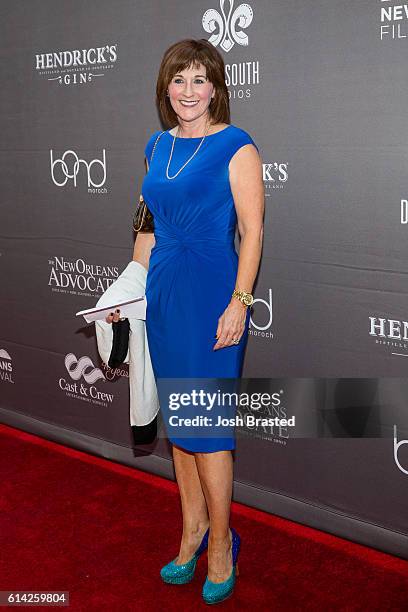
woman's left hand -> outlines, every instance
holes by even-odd
[[[234,297],[219,319],[216,335],[217,341],[213,348],[215,350],[237,344],[232,341],[235,340],[240,340],[245,328],[245,324],[247,307]]]

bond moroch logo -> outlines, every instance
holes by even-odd
[[[95,77],[101,77],[114,68],[118,58],[117,49],[117,45],[105,45],[102,47],[95,47],[88,49],[80,49],[60,51],[55,51],[36,54],[35,59],[35,69],[39,75],[44,76],[50,81],[54,81],[61,85],[80,85],[92,82]]]
[[[106,187],[101,188],[105,184],[107,172],[106,167],[106,150],[102,149],[102,161],[96,158],[89,161],[79,157],[75,151],[71,150],[65,151],[60,158],[54,158],[54,153],[52,149],[50,151],[50,170],[53,183],[58,187],[65,187],[68,182],[76,188],[78,185],[78,176],[82,186],[85,183],[88,189],[88,193],[107,193]]]
[[[393,438],[394,446],[394,460],[399,470],[403,472],[404,474],[408,475],[408,460],[404,468],[404,466],[401,463],[399,455],[399,451],[401,447],[408,444],[408,440],[403,440],[397,441],[397,427],[394,423],[394,434]],[[405,457],[408,458],[407,450],[408,452],[408,446],[405,446],[406,451],[405,452]]]
[[[401,199],[400,204],[400,220],[402,225],[404,225],[408,224],[408,200],[406,199]]]
[[[91,359],[87,356],[83,356],[78,359],[73,353],[68,353],[65,358],[65,367],[71,380],[67,380],[64,376],[59,379],[59,386],[62,391],[65,391],[66,396],[99,405],[106,406],[113,402],[114,396],[112,393],[102,392],[94,385],[98,381],[108,382],[100,368],[95,367]]]
[[[7,382],[14,384],[12,377],[13,370],[12,366],[11,357],[8,352],[4,349],[0,349],[0,381]]]
[[[244,46],[248,46],[248,35],[240,28],[247,29],[251,23],[253,18],[253,12],[251,7],[245,3],[241,4],[234,9],[234,0],[220,0],[220,6],[221,14],[215,9],[208,9],[204,14],[202,18],[202,24],[205,31],[212,34],[208,40],[215,46],[220,46],[225,52],[229,52],[233,47],[235,43]],[[223,9],[225,4],[227,12]],[[215,33],[212,33],[216,30],[219,30]]]
[[[250,317],[249,335],[264,338],[273,338],[273,331],[270,329],[272,325],[273,319],[272,296],[272,289],[270,287],[268,293],[268,299],[266,300],[259,297],[254,298],[253,307]]]

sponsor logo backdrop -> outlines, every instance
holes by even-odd
[[[264,252],[257,284],[243,376],[282,379],[270,382],[274,391],[282,389],[284,410],[301,412],[313,439],[297,439],[286,432],[270,431],[240,439],[235,468],[238,480],[389,529],[408,535],[407,514],[408,435],[405,381],[408,365],[408,294],[405,286],[408,255],[407,226],[408,215],[406,98],[407,89],[405,53],[408,42],[408,9],[397,2],[304,0],[235,0],[178,0],[170,4],[164,20],[162,1],[55,3],[48,0],[31,5],[21,0],[6,4],[2,30],[3,56],[2,69],[1,158],[2,202],[0,252],[2,330],[0,336],[0,407],[49,423],[125,446],[130,444],[128,374],[126,366],[114,372],[99,360],[93,327],[74,317],[75,311],[92,306],[132,258],[133,240],[131,222],[144,170],[143,151],[148,138],[160,125],[154,101],[157,72],[165,48],[184,37],[207,38],[224,56],[233,123],[249,131],[261,150],[266,203]],[[161,438],[151,452],[169,458],[169,447]]]

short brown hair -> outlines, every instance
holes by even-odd
[[[184,39],[170,46],[164,54],[159,70],[156,88],[156,101],[162,120],[168,129],[178,124],[178,120],[167,94],[167,88],[174,75],[185,69],[201,64],[205,66],[207,79],[214,85],[215,91],[214,97],[209,106],[210,122],[214,124],[221,122],[230,124],[230,115],[229,96],[225,81],[225,66],[223,58],[216,48],[205,39]]]

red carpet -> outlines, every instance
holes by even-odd
[[[99,611],[139,610],[143,611],[209,609],[201,600],[201,587],[206,575],[206,557],[200,559],[194,580],[191,584],[178,587],[162,584],[159,574],[160,567],[176,555],[181,531],[179,502],[175,483],[0,425],[1,479],[2,492],[0,504],[0,590],[62,590],[70,592],[70,610]],[[301,610],[382,610],[406,610],[408,600],[408,562],[295,523],[234,503],[231,522],[241,534],[240,574],[233,597],[214,608],[218,609]]]

